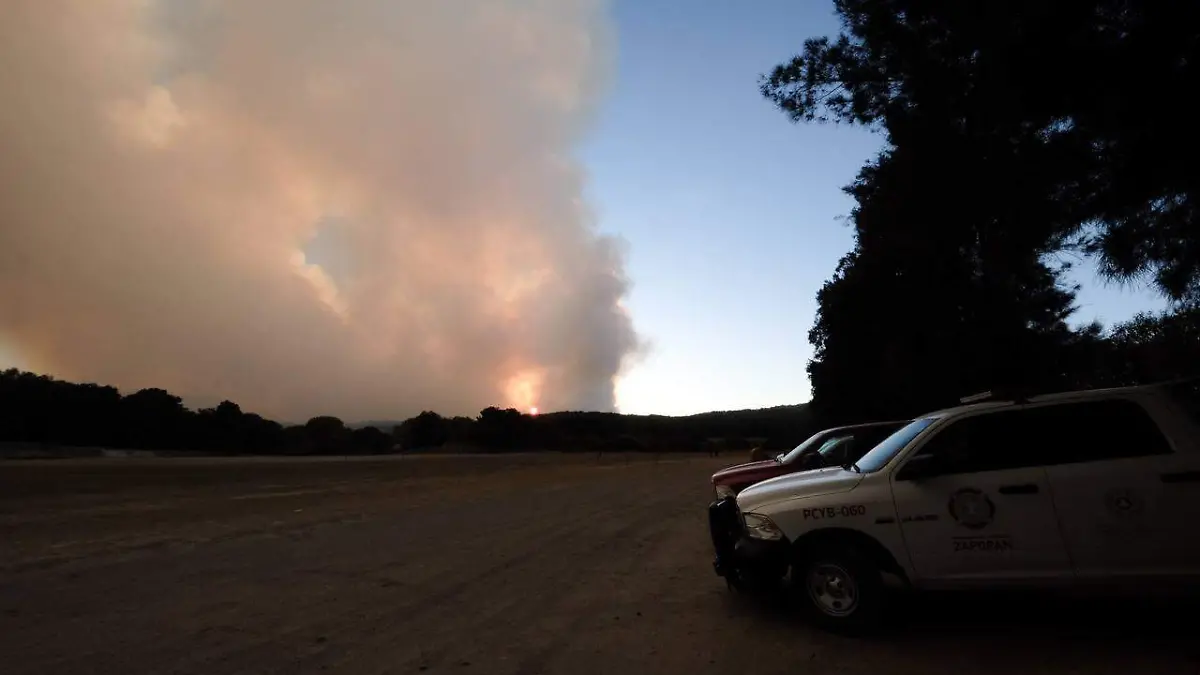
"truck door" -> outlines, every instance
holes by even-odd
[[[1196,536],[1197,523],[1200,523],[1200,377],[1163,386],[1162,393],[1169,403],[1167,413],[1171,420],[1165,429],[1173,442],[1172,455],[1158,457],[1161,469],[1157,477],[1163,488],[1163,511],[1170,515],[1171,541],[1168,551],[1178,567],[1187,575],[1193,577],[1200,576],[1200,537]]]
[[[1190,466],[1174,450],[1152,415],[1135,399],[1113,398],[1056,405],[1038,409],[1048,434],[1055,436],[1055,449],[1048,451],[1048,473],[1062,530],[1078,576],[1085,578],[1118,578],[1124,576],[1184,575],[1197,572],[1195,514],[1179,496],[1190,491],[1194,505],[1200,495],[1183,484],[1200,466]]]
[[[1073,573],[1056,518],[1046,471],[1030,448],[1037,430],[1030,425],[1021,406],[1001,411],[989,411],[949,422],[926,441],[893,475],[893,492],[901,528],[914,570],[922,582],[964,584],[979,581],[1069,579]]]

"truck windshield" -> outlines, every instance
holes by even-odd
[[[923,430],[940,418],[934,417],[916,419],[893,433],[878,444],[857,461],[856,465],[861,472],[868,473],[880,470]]]
[[[785,454],[780,455],[778,458],[781,463],[789,463],[797,459],[800,455],[824,442],[828,437],[825,432],[818,432],[804,441],[793,449]]]

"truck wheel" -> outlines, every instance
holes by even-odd
[[[881,622],[884,603],[884,589],[879,569],[853,547],[845,545],[823,545],[802,555],[793,568],[793,581],[813,618],[822,626],[832,631],[853,634],[867,633],[877,629]]]

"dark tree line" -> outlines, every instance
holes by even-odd
[[[1044,391],[1140,382],[1195,374],[1200,366],[1200,226],[1196,211],[1200,189],[1193,163],[1200,154],[1200,133],[1187,112],[1200,80],[1200,7],[1192,3],[1093,1],[930,2],[923,0],[835,0],[844,28],[839,36],[808,39],[801,53],[762,78],[762,93],[796,121],[845,123],[873,128],[886,136],[888,145],[845,190],[856,200],[851,216],[856,243],[818,294],[819,311],[809,337],[815,352],[809,367],[816,412],[829,422],[912,414],[952,403],[960,395],[1005,386]],[[1114,282],[1149,283],[1172,302],[1164,315],[1142,315],[1107,332],[1100,326],[1069,327],[1077,289],[1063,280],[1071,265],[1088,255]]]
[[[335,417],[316,417],[304,425],[287,427],[253,413],[244,413],[237,404],[225,400],[215,407],[192,411],[183,405],[181,398],[159,388],[143,389],[123,397],[115,387],[66,382],[47,376],[12,369],[0,372],[0,442],[32,444],[48,447],[80,447],[202,452],[220,454],[345,453],[366,454],[390,451],[393,445],[390,435],[373,427],[351,430]]]
[[[591,412],[563,412],[532,416],[510,409],[487,407],[476,417],[444,417],[428,410],[395,425],[383,423],[353,428],[334,416],[316,416],[302,425],[286,426],[242,410],[236,403],[224,401],[214,408],[191,410],[184,406],[181,399],[162,389],[145,389],[123,396],[115,387],[67,382],[47,376],[11,369],[0,373],[0,443],[31,445],[50,451],[63,448],[94,448],[200,452],[214,454],[378,454],[394,452],[441,450],[500,452],[554,450],[572,452],[663,452],[713,450],[740,451],[756,444],[781,449],[793,446],[816,429],[805,406],[785,406],[769,409],[707,413],[685,417],[641,416]]]
[[[806,405],[763,409],[707,413],[678,417],[571,411],[529,416],[512,409],[486,408],[477,418],[445,417],[427,410],[395,427],[395,436],[400,448],[407,450],[442,448],[473,448],[493,451],[548,450],[571,452],[620,452],[745,451],[755,444],[782,450],[794,446],[813,432],[817,423],[808,412]]]

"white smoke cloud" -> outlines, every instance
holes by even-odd
[[[407,415],[423,409],[469,414],[494,403],[548,409],[613,409],[613,378],[640,343],[620,303],[628,287],[618,242],[597,235],[581,198],[584,175],[571,154],[602,87],[609,48],[603,5],[592,0],[12,0],[0,29],[0,342],[60,377],[112,383],[127,389],[158,385],[188,396],[235,399],[246,408],[296,421],[318,413],[357,419]]]

